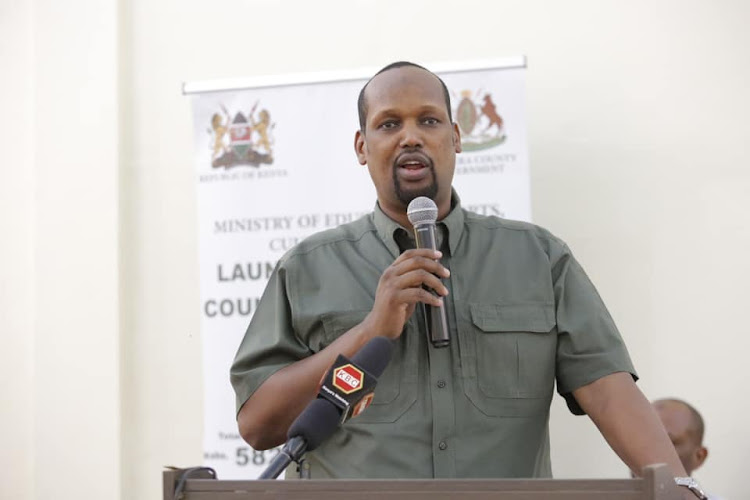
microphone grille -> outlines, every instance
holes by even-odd
[[[318,398],[310,402],[307,406],[291,425],[287,434],[288,439],[298,436],[301,436],[307,444],[307,451],[311,451],[315,449],[323,442],[336,432],[341,422],[341,414],[337,407],[327,400]]]
[[[407,217],[413,226],[417,226],[423,224],[433,224],[437,221],[438,211],[437,207],[434,201],[427,197],[421,196],[412,200],[409,204],[407,210]]]

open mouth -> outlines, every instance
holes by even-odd
[[[396,166],[401,169],[412,172],[416,172],[431,167],[431,160],[425,155],[421,153],[404,153],[396,159]]]
[[[426,166],[423,162],[417,161],[409,161],[400,165],[400,167],[409,170],[418,170],[424,168],[426,168]]]

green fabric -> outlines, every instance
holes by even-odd
[[[452,344],[448,348],[434,349],[425,336],[422,314],[414,313],[396,344],[393,360],[380,379],[373,404],[360,416],[347,422],[330,440],[308,455],[312,478],[374,478],[551,477],[548,427],[549,409],[555,383],[573,413],[581,413],[570,392],[612,372],[635,373],[623,342],[597,292],[564,243],[545,230],[531,224],[481,216],[461,209],[455,196],[455,207],[441,223],[443,263],[452,273],[444,282],[451,293],[445,300]],[[399,242],[409,235],[376,206],[374,213],[346,225],[307,238],[280,260],[243,339],[230,374],[240,407],[269,376],[285,366],[320,350],[361,321],[372,307],[379,276],[399,254]]]

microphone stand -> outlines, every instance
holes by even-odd
[[[298,479],[311,479],[310,466],[306,458],[302,457],[298,462],[297,470],[298,474]]]
[[[292,461],[299,463],[307,449],[307,444],[304,438],[300,436],[296,436],[289,439],[279,453],[274,458],[258,479],[276,479]]]

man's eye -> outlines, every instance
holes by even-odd
[[[385,129],[392,129],[396,127],[397,125],[398,124],[394,121],[385,121],[387,122],[383,122],[380,126],[380,128]]]
[[[437,125],[439,122],[440,121],[435,118],[425,118],[423,121],[424,124],[429,125]]]

